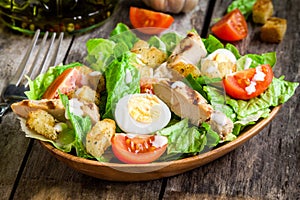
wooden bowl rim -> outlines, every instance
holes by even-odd
[[[257,124],[250,127],[247,131],[243,132],[234,140],[209,151],[198,155],[177,160],[165,162],[157,162],[146,164],[130,164],[116,163],[102,162],[95,160],[91,160],[84,158],[78,157],[74,155],[61,151],[57,149],[51,144],[47,142],[40,141],[40,142],[44,148],[51,152],[55,155],[59,156],[73,162],[80,163],[84,163],[87,165],[92,165],[102,167],[113,167],[121,169],[124,168],[128,168],[132,167],[137,168],[163,167],[171,165],[186,164],[193,163],[201,160],[205,158],[209,158],[215,155],[215,157],[213,160],[224,155],[242,144],[257,134],[273,119],[280,109],[282,105],[274,107],[267,118],[260,120]]]

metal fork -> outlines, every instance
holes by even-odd
[[[2,100],[2,103],[0,103],[0,122],[5,113],[8,111],[12,103],[20,101],[26,99],[24,92],[28,90],[28,80],[23,78],[26,73],[31,80],[40,74],[45,72],[48,68],[48,67],[57,65],[56,61],[63,38],[64,34],[62,31],[60,34],[58,40],[56,44],[55,48],[54,48],[56,36],[56,32],[52,33],[52,34],[48,48],[46,51],[42,61],[38,67],[37,63],[40,58],[44,48],[45,50],[46,43],[49,33],[45,31],[42,41],[33,61],[31,65],[27,66],[28,63],[33,53],[40,34],[40,30],[37,30],[26,53],[23,58],[19,66],[13,79],[9,81],[6,87],[3,91],[1,96]],[[47,63],[49,58],[52,52],[52,57],[48,65]]]

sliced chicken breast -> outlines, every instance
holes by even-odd
[[[65,121],[65,109],[60,99],[43,99],[41,100],[25,100],[18,102],[12,104],[11,107],[14,113],[15,113],[19,116],[26,119],[28,118],[28,114],[32,111],[39,110],[44,110],[48,112],[50,114],[56,119],[60,121]]]
[[[186,84],[180,81],[173,82],[165,80],[161,80],[153,84],[154,93],[169,106],[172,111],[177,115],[183,118],[189,118],[190,122],[198,127],[201,123],[206,122],[210,124],[213,130],[217,132],[221,138],[221,140],[225,138],[227,134],[231,133],[233,129],[233,122],[223,113],[219,111],[214,110],[213,108],[206,100],[201,94],[187,86]]]
[[[192,89],[182,82],[180,81],[172,82],[163,80],[153,85],[154,92],[160,99],[166,103],[175,114],[183,118],[189,118],[191,123],[198,126],[200,124],[210,119],[211,114],[213,110],[212,106],[208,104],[206,100],[196,91]]]
[[[64,122],[66,121],[65,113],[65,109],[60,99],[44,99],[40,100],[24,100],[20,102],[17,102],[11,105],[11,107],[14,113],[23,118],[27,119],[30,112],[38,110],[42,110],[46,111],[54,117],[57,121]],[[69,101],[70,103],[70,111],[76,115],[83,116],[89,116],[91,119],[93,124],[100,120],[99,108],[98,107],[95,103],[92,103],[84,101],[80,101],[74,98]]]
[[[200,71],[197,65],[200,62],[201,58],[205,57],[207,55],[207,51],[200,37],[197,33],[193,32],[189,32],[185,38],[181,40],[179,44],[177,45],[172,53],[168,59],[167,64],[168,67],[174,70],[180,74],[184,77],[185,77],[190,74],[191,74],[196,77],[200,75]]]

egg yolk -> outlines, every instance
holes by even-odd
[[[158,98],[155,96],[150,95],[147,95],[143,96],[132,96],[128,102],[128,111],[131,117],[136,121],[143,123],[151,123],[156,119],[158,119],[161,113],[160,104]]]

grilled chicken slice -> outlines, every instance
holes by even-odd
[[[28,114],[32,111],[39,110],[44,110],[46,111],[59,121],[66,121],[65,116],[65,109],[60,99],[44,99],[40,100],[24,100],[20,102],[12,103],[11,107],[14,113],[15,113],[19,116],[26,119],[28,118]]]
[[[189,118],[191,123],[198,126],[201,123],[209,120],[212,112],[213,112],[213,108],[207,102],[198,92],[192,89],[182,82],[181,81],[171,82],[166,80],[162,80],[157,83],[153,84],[154,93],[163,101],[166,103],[175,114],[183,118]]]
[[[200,37],[197,33],[193,32],[189,32],[185,38],[180,41],[180,43],[176,46],[174,50],[168,59],[167,64],[167,65],[170,69],[174,70],[180,74],[184,77],[185,77],[190,74],[195,77],[196,77],[200,75],[200,71],[197,65],[201,59],[207,55],[207,52],[205,47]]]
[[[169,106],[172,111],[177,115],[183,118],[189,118],[191,123],[197,126],[204,122],[208,122],[211,126],[213,130],[217,132],[221,138],[221,140],[225,138],[227,134],[231,133],[233,129],[233,123],[226,115],[219,111],[214,110],[212,106],[208,104],[205,98],[203,98],[201,94],[187,86],[186,84],[180,81],[173,82],[165,80],[162,80],[153,84],[154,93]]]
[[[38,110],[43,110],[47,112],[54,117],[57,121],[64,122],[66,121],[65,113],[65,109],[60,99],[44,99],[40,100],[24,100],[20,102],[17,102],[11,105],[11,107],[14,113],[23,118],[27,119],[30,112]],[[71,112],[75,114],[75,115],[84,116],[89,116],[91,119],[93,124],[95,124],[100,118],[99,110],[98,106],[94,103],[87,102],[83,101],[80,101],[76,98],[72,98],[69,102]]]
[[[234,126],[232,120],[228,118],[225,114],[219,111],[215,110],[214,110],[209,121],[208,120],[208,124],[210,124],[212,129],[213,130],[218,133],[222,141],[223,140],[224,140],[228,134],[232,132]]]

